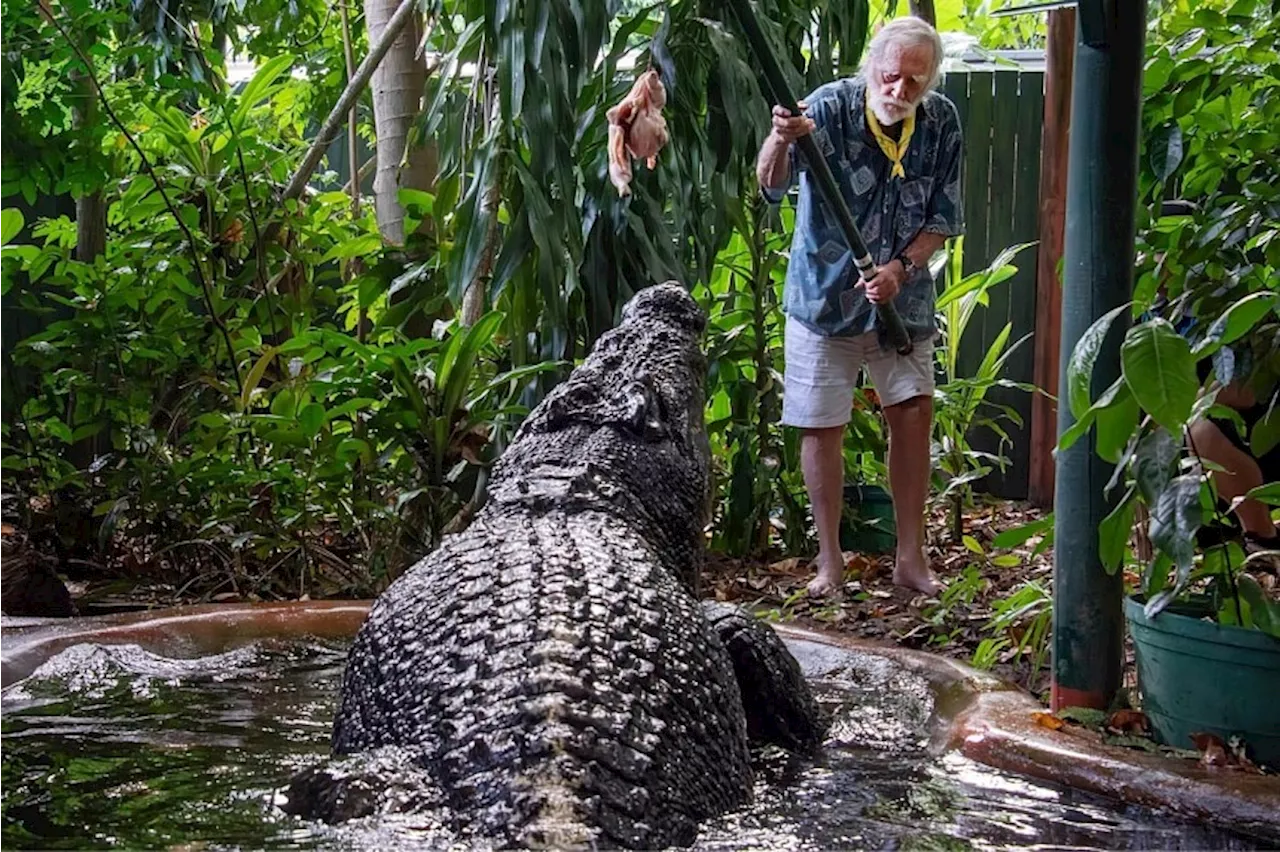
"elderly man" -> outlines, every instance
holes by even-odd
[[[762,193],[776,204],[799,174],[799,203],[784,296],[786,362],[783,423],[802,429],[801,460],[820,545],[811,595],[823,595],[840,588],[845,570],[838,536],[843,498],[843,438],[858,374],[864,364],[883,405],[889,429],[889,476],[898,537],[894,583],[931,594],[941,589],[924,555],[924,514],[931,470],[930,449],[934,381],[935,287],[927,263],[948,236],[962,233],[960,186],[962,139],[955,106],[934,90],[941,74],[942,46],[937,31],[919,18],[901,18],[886,24],[872,39],[861,75],[820,86],[801,104],[804,115],[794,116],[781,106],[773,107],[772,131],[759,154],[757,173]],[[827,159],[878,267],[874,277],[862,285],[838,222],[816,191],[792,143],[811,131]],[[895,303],[916,346],[905,358],[891,348],[875,321],[875,304]]]

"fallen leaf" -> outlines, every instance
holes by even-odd
[[[1201,753],[1200,764],[1207,766],[1227,766],[1229,761],[1225,742],[1218,736],[1211,733],[1198,732],[1189,735],[1196,747]]]
[[[799,557],[791,557],[773,563],[768,566],[769,573],[795,574],[800,573],[803,569],[801,565],[802,561]]]
[[[1038,725],[1053,730],[1059,730],[1064,727],[1066,723],[1061,719],[1051,713],[1041,712],[1034,712],[1032,717]]]
[[[1120,710],[1113,713],[1107,719],[1106,728],[1121,733],[1134,733],[1147,734],[1150,729],[1149,721],[1142,711],[1131,710]]]

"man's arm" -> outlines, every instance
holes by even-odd
[[[868,300],[874,304],[884,304],[894,300],[907,280],[906,266],[896,257],[888,263],[878,267],[872,278],[854,286],[865,286]],[[946,235],[921,230],[902,252],[911,260],[913,265],[921,268],[925,267],[931,257],[945,243]]]
[[[926,231],[921,231],[902,252],[916,267],[922,268],[926,266],[929,260],[944,244],[947,238],[944,234]]]
[[[813,119],[803,115],[793,116],[785,107],[774,105],[772,119],[772,131],[763,143],[757,162],[757,176],[759,187],[763,192],[776,194],[790,185],[791,177],[791,147],[795,140],[812,131],[816,125]],[[808,107],[802,100],[798,105],[803,111]]]
[[[790,181],[790,151],[792,143],[782,138],[774,130],[766,139],[759,153],[757,164],[757,179],[760,187],[764,190],[779,190],[788,185]]]

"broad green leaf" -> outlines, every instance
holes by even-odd
[[[101,421],[80,425],[73,431],[70,443],[75,443],[98,434],[105,428],[106,424]]]
[[[364,257],[375,253],[381,249],[383,244],[381,236],[377,234],[364,234],[357,237],[340,241],[334,244],[321,259],[319,263],[323,264],[335,259],[345,259],[353,257]]]
[[[45,430],[51,435],[64,443],[71,444],[73,439],[72,430],[63,421],[57,418],[51,418],[44,421]]]
[[[303,407],[299,415],[299,424],[307,438],[314,438],[319,432],[325,421],[325,408],[321,403],[312,402]]]
[[[1101,523],[1099,529],[1099,552],[1101,561],[1107,572],[1113,574],[1122,565],[1124,556],[1134,524],[1135,502],[1131,492],[1115,507]]]
[[[1260,502],[1275,506],[1280,506],[1280,482],[1273,482],[1264,484],[1254,488],[1249,491],[1246,496]]]
[[[1236,580],[1240,597],[1248,603],[1254,625],[1259,629],[1280,639],[1280,602],[1272,601],[1254,578],[1248,574],[1241,574]]]
[[[366,464],[372,461],[373,457],[372,449],[366,441],[348,437],[340,442],[335,452],[338,459],[349,463],[352,457],[357,457]]]
[[[1233,304],[1212,323],[1203,339],[1198,342],[1193,353],[1197,359],[1206,357],[1243,336],[1256,326],[1275,306],[1277,297],[1274,293],[1257,292],[1246,296]]]
[[[975,538],[967,534],[962,537],[962,541],[966,549],[978,555],[984,555],[985,551]]]
[[[1135,454],[1135,478],[1142,498],[1148,506],[1153,505],[1174,475],[1174,466],[1179,454],[1179,446],[1167,431],[1158,428],[1144,436],[1138,443]]]
[[[20,233],[25,223],[25,218],[20,210],[13,208],[7,208],[0,211],[0,245],[8,244],[12,240]]]
[[[432,215],[434,208],[435,197],[432,193],[407,187],[398,189],[397,196],[400,204],[406,208],[415,207],[427,216]]]
[[[993,538],[992,546],[999,549],[1004,549],[1021,545],[1033,537],[1052,530],[1054,522],[1054,517],[1051,513],[1043,518],[1001,532]]]
[[[1155,131],[1148,144],[1149,155],[1152,168],[1159,180],[1165,181],[1176,172],[1183,159],[1183,141],[1181,129],[1175,121]]]
[[[1091,390],[1094,367],[1102,345],[1115,319],[1130,307],[1129,302],[1108,312],[1093,323],[1080,338],[1073,350],[1068,366],[1068,386],[1070,410],[1077,418],[1081,418],[1091,405]]]
[[[370,398],[356,398],[347,401],[327,411],[325,417],[326,422],[343,417],[368,407],[377,401]]]
[[[1280,404],[1270,408],[1264,417],[1255,424],[1250,433],[1250,448],[1255,457],[1260,458],[1272,451],[1280,442]]]
[[[257,387],[271,361],[277,355],[277,347],[269,346],[263,353],[243,381],[243,386],[240,401],[240,410],[247,410],[252,397],[252,393]]]
[[[1122,384],[1112,404],[1100,409],[1097,415],[1096,449],[1100,457],[1112,463],[1118,462],[1138,424],[1139,414],[1138,405],[1127,384]]]
[[[1199,389],[1199,382],[1189,344],[1167,320],[1155,319],[1135,327],[1127,334],[1121,349],[1121,359],[1124,378],[1138,403],[1155,421],[1172,432],[1180,432],[1189,417]]]
[[[1182,588],[1191,570],[1195,548],[1195,536],[1202,523],[1202,508],[1200,500],[1201,478],[1195,474],[1184,474],[1171,480],[1160,494],[1151,510],[1150,537],[1152,543],[1171,558],[1177,567],[1177,590]]]
[[[1093,404],[1062,434],[1055,452],[1062,452],[1067,450],[1086,434],[1098,418],[1100,413],[1115,404],[1122,391],[1126,390],[1123,377],[1113,382]]]
[[[1149,600],[1143,609],[1148,615],[1153,617],[1176,597],[1176,592],[1168,588],[1169,574],[1173,567],[1173,562],[1169,555],[1157,549],[1154,557],[1144,571],[1143,582],[1143,589]]]

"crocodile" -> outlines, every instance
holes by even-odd
[[[707,317],[680,283],[668,282],[641,289],[624,307],[620,323],[602,335],[588,357],[532,410],[492,469],[489,498],[465,531],[451,535],[377,598],[349,653],[333,728],[331,762],[302,771],[286,791],[287,811],[329,821],[429,806],[449,815],[446,823],[464,836],[505,846],[650,848],[691,844],[703,821],[746,805],[753,795],[752,747],[771,744],[810,756],[820,748],[826,724],[796,662],[774,631],[740,608],[696,598],[710,505],[709,445],[704,422],[706,359],[700,345]]]

